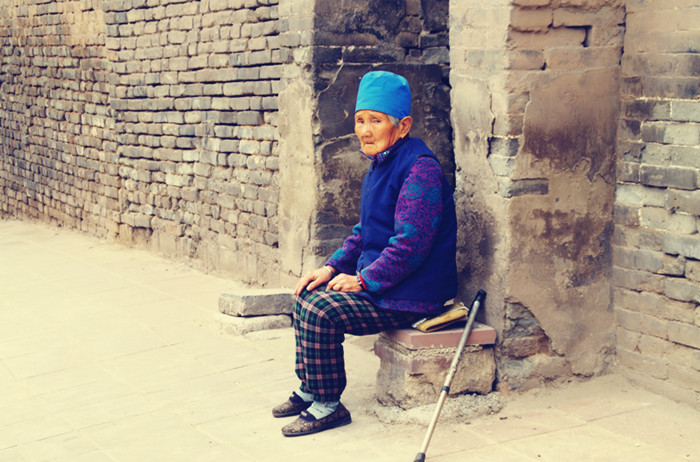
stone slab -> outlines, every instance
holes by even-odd
[[[286,315],[275,315],[251,317],[241,317],[228,315],[219,313],[215,313],[214,317],[222,333],[237,335],[244,335],[248,333],[265,330],[277,329],[291,327],[291,317]]]
[[[244,289],[231,293],[224,293],[219,296],[219,312],[228,315],[242,317],[246,317],[270,315],[288,315],[292,313],[293,295],[292,290],[284,289]]]
[[[453,327],[430,333],[425,333],[412,328],[390,330],[383,333],[389,340],[399,343],[410,349],[456,347],[460,340],[464,329],[463,325],[459,327]],[[497,334],[495,328],[474,321],[466,345],[490,345],[495,344]]]

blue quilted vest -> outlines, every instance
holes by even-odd
[[[388,244],[390,238],[396,234],[394,227],[394,215],[399,192],[412,166],[419,157],[427,156],[438,159],[421,139],[409,137],[395,145],[388,158],[380,163],[373,162],[363,181],[361,207],[362,242],[363,250],[358,260],[357,268],[359,272],[378,258],[381,252]],[[455,297],[457,290],[456,250],[456,237],[457,225],[453,193],[443,174],[442,178],[443,214],[436,241],[430,255],[410,276],[400,283],[377,297],[401,300],[412,300],[428,302],[443,302]]]

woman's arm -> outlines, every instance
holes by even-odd
[[[354,274],[356,269],[357,261],[359,258],[362,251],[362,243],[361,224],[359,223],[353,227],[352,234],[345,240],[342,247],[336,251],[326,263],[326,265],[330,266],[338,273]]]
[[[380,293],[398,284],[418,268],[425,260],[430,253],[440,225],[442,216],[442,171],[437,161],[429,157],[421,157],[413,165],[400,191],[394,217],[394,229],[396,234],[389,240],[389,244],[381,253],[378,259],[361,271],[360,276],[369,292]]]

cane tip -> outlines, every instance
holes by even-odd
[[[425,454],[423,453],[418,453],[414,460],[414,462],[424,462],[425,460]]]

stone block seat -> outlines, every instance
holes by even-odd
[[[407,409],[426,404],[435,403],[440,393],[464,328],[464,322],[459,325],[430,333],[425,333],[412,328],[392,330],[380,333],[374,345],[374,352],[380,359],[380,368],[377,375],[376,397],[382,404],[398,406]],[[496,330],[489,326],[475,322],[450,387],[450,395],[469,393],[485,394],[491,392],[495,377],[495,363],[493,349],[496,339]]]

